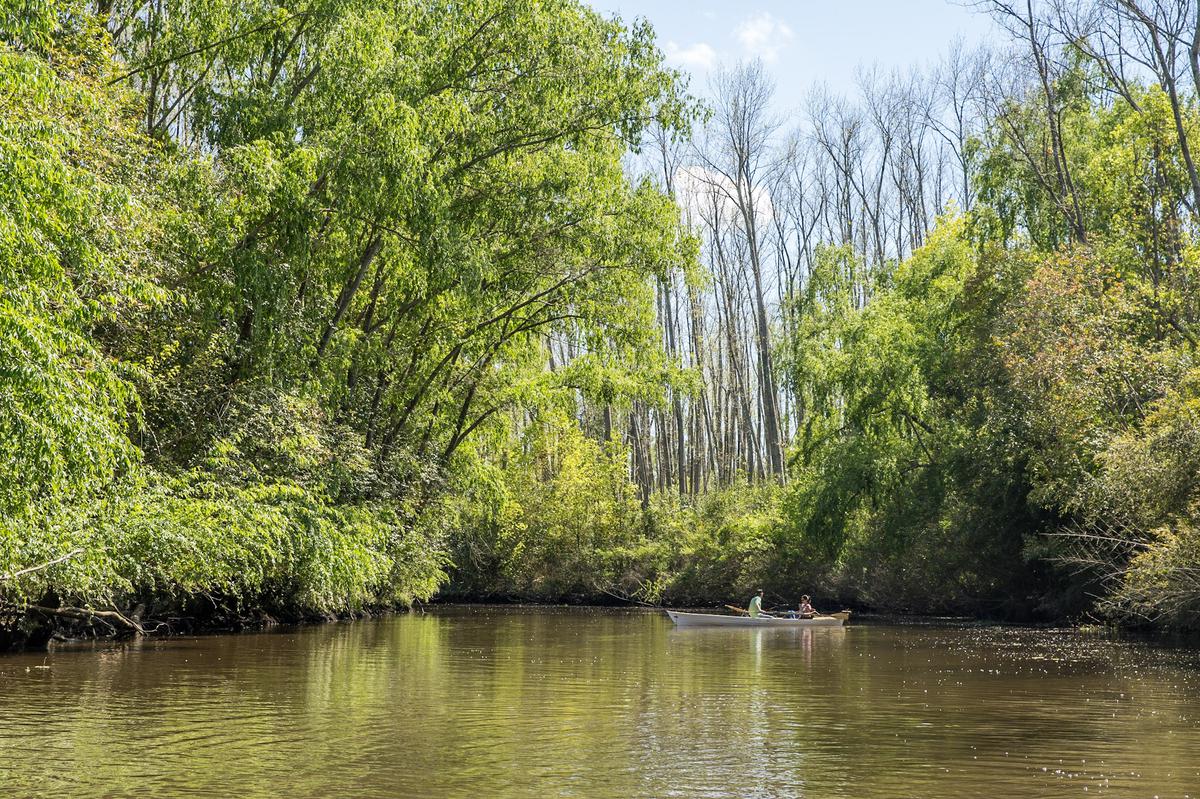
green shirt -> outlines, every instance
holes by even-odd
[[[748,612],[750,617],[757,617],[762,612],[761,603],[761,596],[756,595],[750,600]]]

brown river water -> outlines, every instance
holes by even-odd
[[[1200,797],[1200,649],[1065,630],[854,625],[844,629],[674,629],[665,615],[639,612],[483,607],[440,607],[428,613],[256,634],[203,637],[0,657],[0,797],[500,797],[867,797]]]

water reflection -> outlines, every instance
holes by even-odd
[[[665,617],[628,613],[447,607],[435,613],[280,633],[171,641],[102,650],[0,658],[0,795],[324,797],[545,796],[628,797],[855,797],[1066,796],[1199,795],[1197,653],[1063,631],[927,629],[861,626],[791,630],[674,629]]]

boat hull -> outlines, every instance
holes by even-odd
[[[709,614],[667,610],[666,613],[678,627],[693,627],[697,626],[720,627],[787,628],[812,627],[840,627],[844,625],[846,615],[838,614],[808,619],[801,619],[737,616],[725,614]]]

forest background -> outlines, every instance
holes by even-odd
[[[1195,627],[1200,615],[1200,372],[1197,368],[1200,84],[1200,7],[1158,0],[978,4],[1005,32],[1004,43],[977,49],[951,43],[937,65],[903,72],[864,71],[850,96],[814,86],[800,114],[775,116],[771,80],[757,61],[717,69],[703,103],[666,63],[648,22],[604,16],[573,0],[300,0],[6,0],[0,4],[0,620],[7,644],[42,640],[55,629],[118,635],[354,613],[441,597],[714,604],[766,587],[770,603],[806,594],[876,609]]]

